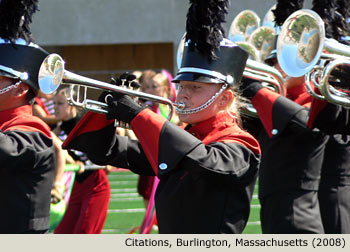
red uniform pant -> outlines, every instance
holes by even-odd
[[[55,230],[54,233],[59,234],[99,234],[101,233],[106,220],[110,196],[110,187],[108,179],[104,170],[96,170],[81,183],[75,181],[73,187],[72,192],[65,215],[60,223]]]

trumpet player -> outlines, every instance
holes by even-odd
[[[112,93],[112,99],[107,99],[110,111],[107,115],[88,113],[72,132],[64,144],[65,148],[81,149],[95,162],[115,165],[128,168],[137,173],[147,175],[157,175],[160,180],[155,197],[157,218],[160,233],[242,233],[247,222],[250,210],[250,205],[257,175],[260,156],[260,148],[258,142],[248,133],[241,129],[239,122],[239,113],[234,109],[237,104],[237,95],[234,89],[241,79],[248,55],[245,51],[233,43],[225,39],[221,21],[227,12],[229,1],[191,1],[187,23],[187,42],[181,68],[174,79],[179,86],[176,102],[184,105],[183,109],[178,109],[179,119],[188,125],[184,128],[174,125],[150,110],[142,107],[123,94]],[[138,139],[133,141],[114,134],[114,119],[130,123]],[[99,140],[98,149],[90,142],[95,137]],[[200,22],[210,23],[210,28],[206,29]],[[126,76],[126,79],[133,80],[133,76]],[[99,137],[103,133],[103,138]]]
[[[39,89],[38,82],[38,74],[41,63],[48,53],[33,42],[29,27],[33,13],[38,10],[38,1],[24,1],[2,0],[0,4],[0,163],[0,187],[2,204],[0,211],[2,218],[0,222],[0,234],[14,234],[25,233],[36,234],[49,232],[51,191],[55,172],[55,152],[49,127],[40,119],[32,115],[32,105]]]

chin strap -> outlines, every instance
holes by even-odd
[[[203,110],[212,104],[219,95],[227,88],[228,84],[226,83],[224,84],[223,84],[220,90],[207,101],[207,102],[200,106],[195,108],[185,110],[185,104],[181,101],[180,103],[184,105],[182,110],[178,107],[176,107],[176,110],[178,114],[193,114]]]
[[[5,93],[13,89],[18,87],[22,82],[21,80],[15,83],[0,90],[0,95]]]

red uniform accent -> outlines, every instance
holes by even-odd
[[[277,99],[280,95],[266,88],[261,88],[258,92],[254,97],[252,100],[252,103],[255,108],[260,108],[257,111],[259,117],[264,126],[265,129],[269,136],[272,137],[273,123],[272,113],[274,104]]]
[[[324,108],[327,104],[328,103],[326,100],[322,100],[314,98],[313,99],[311,105],[311,111],[310,109],[309,119],[307,125],[309,128],[313,128],[313,125],[315,120],[318,115]]]
[[[143,137],[139,140],[146,155],[156,175],[158,174],[158,150],[159,138],[163,125],[167,121],[163,117],[155,113],[148,109],[143,109],[131,122],[132,128],[137,136],[142,135]],[[136,124],[139,127],[135,127]]]
[[[0,129],[5,132],[7,131],[16,130],[31,132],[39,132],[50,138],[51,138],[51,132],[49,126],[43,121],[37,117],[33,117],[32,112],[32,108],[29,104],[25,106],[17,107],[17,108],[0,112]]]
[[[149,200],[152,192],[152,188],[155,177],[153,176],[139,175],[139,178],[137,186],[137,190],[140,195],[145,199]]]
[[[310,108],[311,106],[312,98],[305,88],[305,85],[300,85],[293,88],[288,89],[287,92],[287,97],[296,103],[303,106],[303,107]]]
[[[205,144],[209,144],[213,142],[217,142],[232,143],[232,142],[241,144],[252,150],[256,155],[261,153],[260,147],[257,143],[256,139],[252,138],[250,134],[240,128],[237,124],[235,120],[228,121],[227,118],[230,116],[226,113],[221,113],[207,120],[202,124],[200,124],[200,129],[198,126],[194,126],[187,131],[193,134]],[[201,135],[197,132],[202,132],[202,135]]]
[[[98,131],[111,124],[116,120],[108,120],[106,119],[106,115],[92,112],[88,111],[84,116],[77,124],[74,128],[70,133],[67,138],[62,145],[63,148],[66,148],[70,141],[77,137],[78,136],[88,132]]]

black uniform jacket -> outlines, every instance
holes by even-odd
[[[349,108],[329,103],[325,101],[317,99],[313,99],[309,120],[308,124],[310,128],[317,128],[324,132],[331,134],[325,150],[325,154],[322,169],[321,180],[319,192],[319,199],[323,225],[326,233],[350,233],[350,198],[349,194],[350,184],[350,125]]]
[[[314,98],[312,102],[309,121],[308,122],[308,126],[311,128],[317,128],[326,133],[331,134],[343,134],[350,135],[350,108],[342,106],[329,103],[325,100],[322,100]]]
[[[37,231],[48,230],[49,226],[50,200],[50,196],[55,170],[55,153],[52,141],[49,127],[40,119],[32,115],[32,107],[28,105],[0,112],[0,185],[1,201],[0,214],[3,218],[0,222],[0,233],[23,233],[33,231]]]
[[[136,173],[147,175],[157,175],[160,179],[155,198],[158,224],[160,233],[241,233],[246,225],[249,216],[251,200],[257,175],[260,153],[260,148],[257,141],[249,134],[238,127],[234,119],[227,113],[222,113],[195,126],[184,130],[146,108],[138,114],[131,122],[132,128],[140,141],[130,140],[125,137],[113,137],[113,123],[106,121],[105,116],[88,113],[80,122],[68,137],[63,146],[67,148],[75,148],[87,152],[92,161],[99,164],[109,164],[130,169]],[[113,146],[109,148],[111,141]]]
[[[262,198],[270,194],[284,190],[302,189],[305,190],[317,190],[319,185],[321,169],[325,145],[328,137],[317,129],[311,129],[307,127],[308,115],[309,112],[308,107],[311,101],[311,97],[306,92],[304,86],[300,86],[288,91],[290,94],[290,98],[282,96],[266,88],[260,89],[257,94],[253,97],[252,102],[257,111],[265,130],[261,131],[259,138],[259,142],[262,150],[262,155],[259,173],[259,197]]]

